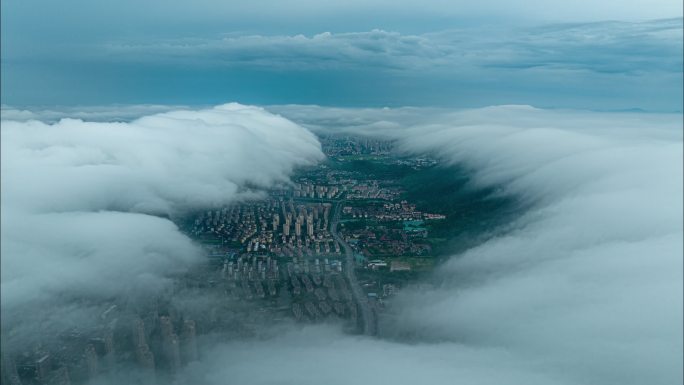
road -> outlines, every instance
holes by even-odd
[[[355,268],[354,252],[348,243],[338,234],[337,227],[339,222],[340,216],[344,201],[339,201],[336,206],[331,223],[331,233],[334,239],[341,245],[344,250],[347,264],[346,273],[352,292],[354,299],[359,307],[363,334],[368,335],[377,335],[376,312],[372,309],[367,297],[362,290],[356,277]]]

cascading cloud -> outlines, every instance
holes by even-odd
[[[33,335],[36,327],[59,330],[87,323],[82,301],[150,295],[166,286],[170,274],[181,272],[201,260],[199,250],[169,219],[193,207],[209,207],[259,195],[259,189],[286,182],[294,167],[313,164],[323,158],[319,142],[309,131],[283,118],[256,107],[228,104],[204,110],[176,110],[142,117],[130,122],[90,122],[64,118],[51,125],[35,120],[2,122],[2,297],[3,335],[20,339]]]

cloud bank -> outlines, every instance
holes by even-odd
[[[682,382],[682,115],[626,114],[605,114],[571,111],[545,111],[526,106],[504,106],[462,111],[410,109],[334,109],[287,106],[273,109],[314,130],[359,133],[397,139],[405,152],[436,154],[446,162],[465,166],[474,173],[476,186],[502,186],[502,194],[511,194],[531,202],[533,209],[521,215],[509,232],[452,258],[435,273],[433,289],[404,290],[380,329],[385,339],[378,340],[337,336],[331,331],[292,332],[281,340],[216,348],[215,365],[201,366],[204,383],[215,384],[232,375],[255,384],[273,383],[292,374],[298,383],[356,383],[373,382],[450,384],[457,382],[483,384],[669,384]],[[284,367],[274,375],[256,371],[249,358],[259,356]],[[230,357],[227,367],[217,365]]]
[[[439,272],[442,283],[434,292],[408,294],[398,325],[399,330],[433,340],[445,340],[477,346],[493,346],[505,349],[571,383],[677,383],[682,381],[682,116],[600,115],[547,112],[525,107],[500,107],[449,115],[449,124],[413,128],[404,145],[410,151],[434,151],[449,161],[465,164],[475,170],[478,183],[505,185],[507,192],[537,203],[537,208],[519,220],[519,229],[450,260]]]
[[[89,317],[76,316],[61,320],[65,313],[87,312],[88,304],[115,298],[135,298],[153,295],[169,285],[169,275],[182,272],[201,260],[201,253],[170,219],[192,208],[210,207],[260,195],[259,190],[286,181],[293,168],[314,163],[323,158],[318,141],[309,131],[289,121],[258,108],[233,103],[203,110],[177,110],[141,117],[128,123],[92,122],[64,118],[51,125],[37,120],[2,122],[2,299],[3,337],[14,336],[20,339],[35,333],[38,323],[44,323],[42,335],[53,335],[62,327],[84,326]]]

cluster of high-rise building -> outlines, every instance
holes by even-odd
[[[116,363],[115,356],[114,329],[106,323],[111,320],[110,314],[118,307],[111,305],[100,317],[101,325],[88,331],[80,330],[77,325],[73,329],[58,336],[50,336],[46,339],[32,344],[23,343],[19,346],[14,342],[10,342],[11,337],[3,341],[2,364],[2,383],[14,385],[53,384],[65,384],[80,383],[94,379],[102,373],[113,369]]]
[[[121,376],[120,370],[129,367],[135,371],[138,380],[147,384],[155,384],[160,377],[163,383],[179,371],[182,366],[198,358],[195,321],[172,313],[160,315],[153,308],[138,314],[134,309],[121,310],[119,306],[111,305],[97,320],[100,326],[88,328],[77,325],[69,332],[54,337],[48,342],[40,342],[35,346],[9,350],[3,349],[2,376],[2,383],[14,385],[62,385],[87,383],[101,377],[112,375]]]
[[[261,255],[269,254],[282,257],[310,255],[340,254],[340,246],[329,233],[331,203],[327,202],[318,203],[304,202],[281,199],[270,199],[264,202],[242,204],[215,210],[210,210],[200,214],[195,220],[191,233],[200,239],[211,241],[240,252]]]
[[[300,321],[310,320],[319,321],[329,317],[336,317],[351,320],[352,324],[356,323],[357,311],[356,304],[353,300],[351,291],[343,276],[345,267],[340,257],[332,258],[291,257],[288,262],[267,256],[251,256],[239,256],[233,260],[226,258],[221,265],[220,272],[226,293],[233,299],[255,303],[263,299],[264,310],[273,305],[286,304],[291,310],[291,316]]]
[[[353,300],[351,290],[342,275],[343,271],[343,264],[338,260],[331,260],[327,259],[322,260],[316,259],[311,263],[306,260],[299,260],[295,258],[292,262],[288,262],[286,271],[288,285],[292,298],[291,306],[294,317],[299,321],[308,320],[317,321],[331,316],[350,319],[352,324],[356,323],[358,315],[357,305]]]
[[[269,256],[248,255],[248,254],[234,258],[225,258],[222,263],[220,276],[227,284],[229,292],[238,298],[248,299],[257,298],[275,297],[278,293],[281,279],[277,260]]]
[[[198,349],[196,339],[196,325],[194,320],[186,319],[176,319],[169,314],[156,317],[148,317],[147,320],[136,316],[132,323],[132,336],[131,341],[135,350],[135,359],[139,367],[145,372],[150,382],[154,382],[157,370],[162,369],[166,375],[172,376],[178,372],[183,365],[198,359]]]
[[[343,194],[344,190],[340,189],[340,186],[334,185],[317,185],[307,181],[300,183],[296,183],[292,193],[294,198],[317,198],[332,199],[339,198]]]

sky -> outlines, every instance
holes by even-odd
[[[158,104],[213,105],[233,101],[251,104],[311,104],[341,106],[419,106],[480,107],[495,104],[527,104],[545,108],[574,108],[600,110],[682,111],[682,6],[680,1],[582,1],[516,2],[486,1],[476,2],[433,0],[417,2],[359,1],[339,3],[306,1],[282,2],[157,1],[135,2],[127,0],[102,4],[85,1],[9,0],[2,2],[2,103],[16,107],[121,104]]]
[[[266,188],[289,183],[295,169],[324,160],[317,134],[348,133],[394,140],[401,154],[436,157],[446,172],[457,167],[470,175],[468,188],[488,189],[527,204],[500,233],[445,260],[429,279],[435,285],[402,289],[376,337],[348,335],[337,325],[275,325],[256,340],[200,337],[201,358],[178,373],[179,382],[214,385],[230,382],[245,384],[350,384],[388,382],[395,384],[667,384],[682,383],[682,258],[683,248],[682,5],[680,1],[562,1],[532,2],[426,0],[419,2],[369,1],[325,2],[313,1],[241,3],[206,0],[97,3],[83,0],[7,0],[2,2],[1,246],[3,352],[43,341],[73,327],[94,328],[102,308],[115,299],[135,302],[168,291],[174,277],[203,262],[201,251],[173,222],[190,211],[262,198]],[[217,299],[185,293],[184,304],[202,312]],[[127,369],[113,372],[117,383],[134,383]]]

